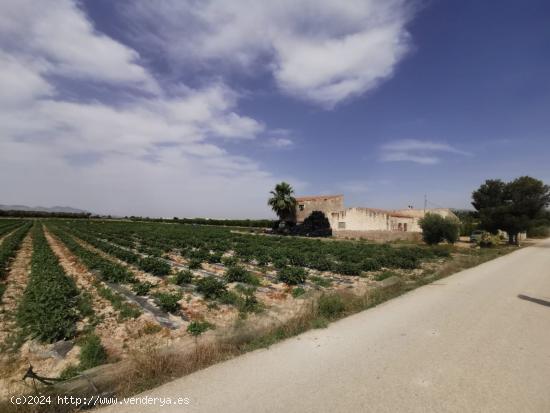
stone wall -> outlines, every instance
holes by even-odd
[[[331,212],[336,211],[343,210],[344,206],[343,195],[326,195],[328,196],[306,197],[297,198],[296,219],[299,224],[314,211],[321,211],[330,219]]]
[[[387,242],[399,240],[410,241],[421,241],[421,233],[417,232],[404,232],[382,231],[366,231],[344,230],[339,230],[337,231],[333,231],[333,235],[335,238],[350,239],[364,239],[379,242]]]

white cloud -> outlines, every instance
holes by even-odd
[[[47,7],[39,7],[34,0],[3,0],[0,4],[0,47],[15,56],[24,56],[40,64],[40,73],[61,75],[69,77],[89,79],[117,84],[122,83],[143,88],[149,92],[158,92],[158,84],[139,63],[139,56],[136,51],[96,31],[81,10],[71,0],[54,0],[48,1]]]
[[[263,145],[269,148],[282,149],[290,149],[295,145],[294,140],[294,133],[287,129],[273,129],[268,131]]]
[[[280,89],[289,94],[328,107],[371,90],[393,75],[396,66],[410,49],[410,36],[405,27],[414,12],[414,2],[407,0],[348,0],[344,1],[322,0],[285,0],[274,2],[261,2],[253,0],[227,1],[218,0],[196,1],[167,0],[161,3],[142,1],[132,2],[124,10],[136,25],[136,35],[151,46],[164,49],[180,68],[195,62],[200,65],[211,63],[210,68],[229,63],[256,72],[261,65],[272,73]],[[153,26],[157,28],[155,32],[141,30]]]
[[[380,160],[386,162],[407,161],[425,165],[436,164],[441,161],[441,154],[448,153],[468,156],[470,153],[456,148],[446,143],[412,139],[404,139],[391,142],[382,146],[380,153]]]
[[[238,94],[219,82],[195,89],[179,84],[170,85],[169,95],[160,89],[153,75],[142,65],[136,51],[96,31],[84,13],[73,2],[54,0],[44,9],[29,1],[7,1],[0,4],[0,89],[0,182],[4,202],[51,205],[66,204],[99,212],[121,214],[253,217],[270,216],[265,201],[269,190],[279,179],[248,157],[233,154],[223,146],[228,142],[254,139],[267,128],[261,123],[237,112]],[[62,89],[69,87],[74,80],[91,80],[109,88],[109,94],[99,100],[89,96],[84,100],[77,90],[69,99]],[[118,88],[131,86],[133,93]]]

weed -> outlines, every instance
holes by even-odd
[[[295,298],[297,298],[305,294],[306,291],[301,287],[295,287],[292,291],[292,296]]]

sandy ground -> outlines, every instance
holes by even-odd
[[[425,286],[375,308],[331,324],[328,329],[311,331],[273,346],[269,349],[256,351],[171,382],[143,394],[152,397],[188,397],[191,403],[187,406],[119,405],[106,408],[100,412],[176,412],[186,411],[209,412],[326,412],[339,411],[360,412],[550,412],[550,239],[542,242]]]

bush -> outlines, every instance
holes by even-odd
[[[188,265],[189,269],[201,269],[202,267],[202,260],[199,258],[192,258],[191,260],[190,258]]]
[[[238,259],[232,256],[227,256],[229,257],[223,257],[221,260],[222,264],[227,267],[229,267],[234,266],[238,264]]]
[[[162,276],[166,275],[170,273],[171,268],[170,264],[169,264],[162,260],[158,258],[150,257],[142,258],[138,261],[139,268],[146,272],[150,273],[157,276]]]
[[[177,285],[191,284],[193,280],[194,277],[192,272],[188,270],[182,270],[184,271],[180,271],[173,277],[173,282]]]
[[[201,335],[209,329],[210,329],[214,328],[212,324],[207,322],[193,321],[188,325],[187,330],[192,336],[197,337]]]
[[[494,247],[500,244],[500,238],[498,235],[494,235],[488,232],[483,232],[478,242],[478,245],[483,248],[489,248]]]
[[[361,271],[361,266],[358,264],[350,262],[343,262],[338,264],[337,264],[335,269],[334,271],[340,274],[345,275],[359,275]]]
[[[278,271],[278,279],[283,282],[287,284],[292,285],[300,284],[304,283],[307,277],[307,273],[304,268],[298,267],[287,266]]]
[[[364,271],[375,271],[379,270],[382,266],[380,262],[380,261],[375,258],[365,258],[361,263],[361,269]]]
[[[341,296],[334,294],[332,295],[322,295],[319,300],[318,305],[318,311],[320,316],[330,320],[330,319],[334,319],[341,315],[345,310],[345,304]]]
[[[212,276],[209,276],[204,278],[199,279],[196,284],[197,290],[200,293],[207,299],[214,299],[219,298],[222,294],[226,292],[226,284]]]
[[[105,363],[107,359],[107,354],[105,349],[101,343],[100,338],[94,334],[89,334],[84,340],[81,347],[80,356],[80,369],[85,370],[92,368]]]
[[[258,286],[259,282],[258,278],[241,266],[233,266],[228,268],[225,275],[229,283],[230,282],[239,282],[246,283]]]
[[[550,226],[546,226],[542,225],[543,226],[538,226],[528,229],[527,234],[528,238],[545,238],[549,236],[550,236]]]
[[[143,296],[148,294],[150,290],[153,286],[153,284],[148,282],[136,282],[133,286],[132,288],[136,295]]]
[[[215,263],[220,263],[222,259],[222,253],[212,253],[214,254],[209,254],[207,258],[207,262],[210,263],[214,264]]]
[[[313,283],[321,287],[330,287],[332,284],[331,280],[323,277],[315,276],[311,276],[310,279]]]
[[[445,240],[452,244],[458,240],[459,234],[459,222],[455,219],[451,217],[443,217],[439,215],[427,213],[419,222],[422,229],[422,237],[425,242],[430,245],[435,245]]]
[[[174,313],[180,309],[178,302],[182,297],[182,293],[157,293],[154,297],[155,303],[163,310],[167,312]]]
[[[295,299],[296,298],[305,294],[306,291],[301,287],[297,287],[292,290],[292,295]]]

